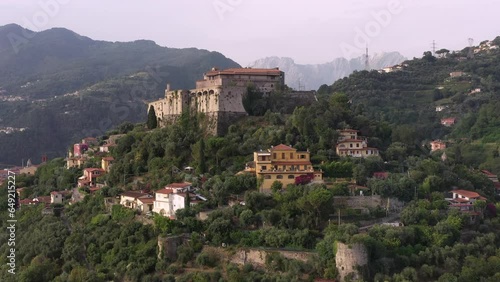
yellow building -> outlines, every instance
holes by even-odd
[[[351,129],[340,130],[340,136],[337,143],[336,148],[336,152],[338,156],[343,157],[351,156],[352,157],[358,157],[378,156],[379,152],[377,148],[368,147],[366,137],[358,136],[358,131]]]
[[[112,165],[114,161],[114,158],[109,156],[107,157],[103,157],[101,161],[101,168],[107,172],[109,172]]]
[[[87,158],[83,157],[68,157],[70,158],[66,158],[66,167],[67,169],[72,168],[74,167],[79,168],[83,167],[86,162],[87,162]]]
[[[263,179],[261,189],[265,190],[269,190],[274,181],[280,181],[285,188],[288,184],[295,184],[296,177],[302,177],[314,181],[322,181],[322,171],[315,171],[310,161],[310,152],[303,152],[286,145],[281,144],[265,151],[254,152],[254,158],[255,172],[258,179]]]

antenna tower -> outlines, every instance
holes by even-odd
[[[432,48],[432,53],[434,57],[436,54],[436,48],[437,46],[435,41],[434,39],[431,46]]]
[[[369,71],[370,68],[369,63],[369,57],[368,46],[366,46],[365,61],[365,70]]]
[[[474,48],[473,50],[474,39],[472,38],[468,38],[469,46],[468,56],[466,56],[470,59],[474,58]]]

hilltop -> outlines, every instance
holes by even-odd
[[[240,67],[237,63],[216,52],[191,48],[181,49],[162,47],[151,41],[141,40],[130,42],[115,42],[97,41],[62,28],[57,28],[36,32],[12,24],[0,27],[0,102],[0,130],[9,127],[13,128],[13,133],[7,134],[0,133],[0,163],[18,164],[22,158],[27,159],[31,157],[36,164],[42,154],[47,153],[49,158],[63,155],[68,144],[87,135],[98,136],[124,122],[138,122],[144,119],[145,102],[162,96],[167,82],[178,88],[189,88],[194,86],[194,81],[201,78],[204,72],[214,66],[223,68]]]

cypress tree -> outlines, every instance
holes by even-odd
[[[199,148],[199,152],[198,157],[199,155],[199,160],[198,164],[197,171],[198,174],[202,174],[206,171],[205,154],[205,147],[204,140],[203,137],[200,141]]]
[[[152,129],[157,128],[158,124],[157,125],[157,120],[155,110],[153,106],[151,105],[149,109],[148,114],[147,125],[148,129]]]

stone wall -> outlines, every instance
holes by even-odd
[[[359,280],[363,278],[363,274],[359,272],[358,268],[365,269],[368,263],[368,255],[366,247],[362,244],[357,243],[355,244],[348,245],[340,242],[336,242],[337,252],[336,251],[335,261],[336,265],[339,275],[340,281],[344,281],[346,276],[350,275],[353,281]]]
[[[180,235],[176,236],[171,236],[165,237],[159,236],[158,239],[158,259],[161,259],[163,257],[171,261],[175,261],[177,258],[177,250],[179,246],[183,244],[185,237],[184,235]]]
[[[236,252],[229,260],[233,263],[242,265],[245,264],[251,264],[258,267],[264,267],[267,255],[273,253],[277,253],[281,254],[284,258],[290,259],[297,260],[305,262],[309,260],[315,253],[311,252],[289,251],[285,250],[273,249],[265,250],[267,249],[243,249]]]

